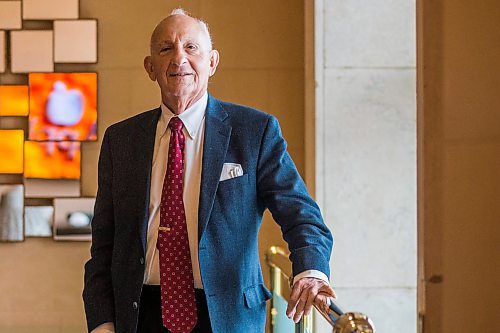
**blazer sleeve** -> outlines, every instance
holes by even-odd
[[[92,222],[92,234],[91,257],[85,265],[84,285],[83,296],[87,321],[88,330],[89,332],[98,326],[106,322],[115,322],[114,300],[111,273],[111,261],[113,249],[114,233],[114,218],[112,188],[112,181],[113,169],[110,137],[108,129],[104,136],[99,158],[98,167],[98,189],[94,211],[94,216]]]
[[[329,230],[323,221],[319,207],[308,193],[304,183],[287,151],[286,143],[282,136],[277,119],[270,115],[263,134],[257,168],[257,184],[259,196],[270,211],[275,221],[280,225],[284,240],[288,243],[294,276],[306,270],[317,270],[323,272],[329,278],[329,263],[333,242],[333,238]]]

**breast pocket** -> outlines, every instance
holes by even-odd
[[[244,186],[248,185],[248,181],[249,179],[248,174],[242,174],[244,175],[238,177],[232,178],[225,180],[219,182],[219,187],[218,185],[219,190],[229,190],[232,188],[238,188],[238,186]]]
[[[245,198],[249,199],[250,193],[249,178],[248,174],[244,174],[244,175],[219,182],[215,200],[214,207],[219,210],[228,222],[239,220],[246,213],[245,208],[249,202]]]

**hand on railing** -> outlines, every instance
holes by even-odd
[[[302,315],[309,315],[312,309],[314,303],[321,308],[325,309],[326,313],[330,303],[328,298],[331,297],[336,298],[335,292],[328,283],[320,279],[311,277],[304,277],[294,283],[290,295],[290,300],[288,301],[288,305],[286,313],[287,317],[291,319],[296,323],[301,319]]]
[[[287,314],[289,318],[293,316],[295,320],[300,311],[302,318],[295,328],[300,327],[296,332],[312,332],[312,324],[311,317],[307,315],[309,311],[307,307],[309,298],[305,295],[314,295],[312,304],[316,309],[327,321],[331,326],[334,333],[375,333],[375,328],[372,321],[365,314],[354,312],[350,312],[344,313],[338,305],[333,297],[335,294],[329,285],[325,290],[323,286],[316,287],[316,291],[311,293],[307,292],[302,299],[302,292],[303,286],[299,287],[300,280],[293,286],[299,290],[294,293],[288,282],[292,279],[291,274],[291,264],[285,251],[278,247],[271,247],[267,254],[267,261],[271,271],[271,287],[274,293],[282,297],[289,302]],[[288,310],[295,307],[299,307],[300,304],[300,308],[294,312]],[[303,283],[308,284],[306,279]]]

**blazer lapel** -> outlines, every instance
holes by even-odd
[[[135,178],[137,198],[144,198],[143,204],[138,213],[140,223],[139,228],[139,232],[144,253],[146,253],[147,232],[149,215],[150,189],[151,185],[152,163],[157,123],[161,114],[161,107],[150,112],[144,114],[142,119],[139,122],[144,133],[135,138],[136,142],[136,157],[137,173]]]
[[[205,134],[203,150],[202,170],[201,181],[199,208],[198,240],[200,240],[210,216],[223,165],[228,147],[232,128],[224,122],[228,115],[223,109],[218,100],[209,95],[205,120]]]

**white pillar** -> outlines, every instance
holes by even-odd
[[[333,284],[339,295],[339,303],[347,310],[364,312],[374,320],[379,333],[417,332],[416,286],[417,282],[416,158],[416,55],[415,0],[315,0],[316,64],[316,194],[327,223],[333,231],[335,244],[331,267]],[[319,332],[328,332],[319,318],[317,325]]]

